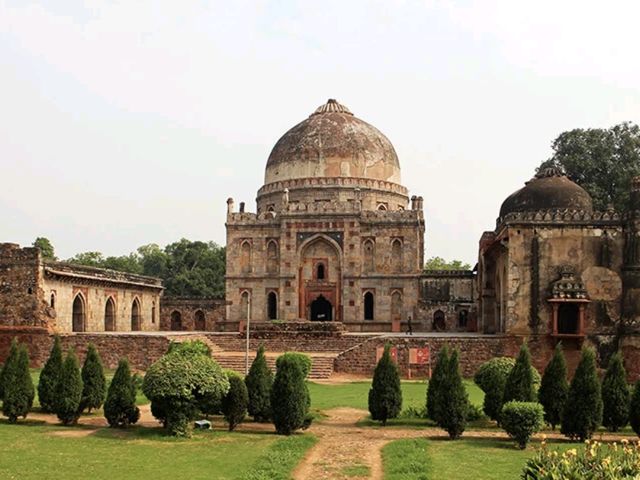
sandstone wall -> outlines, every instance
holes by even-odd
[[[225,299],[203,298],[185,298],[163,297],[161,302],[160,325],[160,330],[167,331],[172,330],[172,314],[175,318],[175,311],[179,314],[181,330],[186,331],[202,330],[209,331],[215,331],[220,323],[224,323],[226,312],[227,303]],[[202,325],[197,325],[199,317],[204,320],[204,329],[198,328]]]

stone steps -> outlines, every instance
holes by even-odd
[[[334,371],[334,359],[338,353],[327,355],[310,355],[312,359],[312,367],[308,379],[325,379],[330,377]],[[244,352],[218,352],[212,352],[212,356],[223,368],[233,370],[238,372],[244,374],[246,366]],[[276,358],[280,355],[271,353],[266,355],[267,364],[272,371],[275,372],[275,366]],[[249,367],[255,357],[255,352],[249,352]]]

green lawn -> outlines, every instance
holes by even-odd
[[[66,428],[46,425],[30,420],[14,425],[0,422],[0,479],[40,480],[52,478],[79,479],[129,479],[152,478],[156,480],[183,478],[196,479],[287,479],[308,448],[315,444],[315,437],[309,434],[280,437],[273,434],[231,433],[222,431],[196,432],[192,439],[174,439],[163,436],[160,428],[154,429],[135,427],[126,431],[103,429],[91,435],[82,437],[62,436],[81,431],[81,427]]]

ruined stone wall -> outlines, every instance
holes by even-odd
[[[420,299],[418,303],[414,330],[427,331],[474,332],[478,330],[476,302],[477,298],[476,288],[477,282],[476,275],[470,271],[426,271],[420,278]],[[437,319],[444,316],[444,329],[439,323]]]
[[[224,323],[226,312],[227,302],[221,298],[187,298],[163,297],[161,302],[160,325],[160,330],[167,331],[172,330],[172,317],[176,311],[179,315],[180,321],[180,330],[187,331],[202,330],[197,327],[198,316],[204,320],[204,331],[215,331],[218,324]]]

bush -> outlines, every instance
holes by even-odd
[[[278,358],[276,373],[271,391],[272,420],[278,434],[288,435],[305,426],[305,421],[308,421],[309,396],[300,362],[291,356],[284,355]]]
[[[204,355],[210,357],[211,353],[209,346],[201,340],[193,340],[195,341],[176,342],[172,341],[169,346],[167,353],[178,353],[190,355],[191,354],[199,354]]]
[[[636,435],[640,436],[640,381],[637,381],[634,388],[630,403],[629,420],[632,428]]]
[[[526,402],[534,402],[536,399],[536,395],[533,378],[530,354],[525,342],[521,347],[520,351],[514,366],[511,370],[505,384],[503,399],[503,404],[511,401]]]
[[[396,418],[401,411],[402,403],[402,395],[400,383],[400,378],[397,366],[390,356],[390,345],[386,344],[384,352],[375,369],[371,388],[368,397],[368,406],[372,419],[381,421],[383,426],[386,425],[386,421],[391,418]]]
[[[562,345],[558,343],[555,348],[554,355],[546,367],[542,379],[538,394],[538,398],[544,409],[544,417],[546,422],[555,430],[556,426],[560,424],[568,393],[569,386],[567,380],[567,369],[564,354],[562,349]]]
[[[140,416],[139,408],[136,405],[136,389],[134,379],[131,375],[128,361],[125,359],[120,359],[117,369],[109,386],[104,407],[104,415],[111,427],[126,427],[137,422]]]
[[[466,418],[467,422],[480,420],[486,417],[481,407],[479,407],[476,405],[469,403],[468,406],[467,415],[466,413]]]
[[[591,437],[602,421],[603,408],[600,384],[597,376],[595,356],[594,350],[585,346],[582,351],[581,359],[571,383],[562,419],[561,432],[568,437],[573,439],[577,438],[583,441]]]
[[[602,384],[603,418],[603,424],[609,431],[616,432],[627,424],[629,420],[630,393],[626,378],[626,373],[621,355],[618,351],[611,358],[605,375]]]
[[[83,386],[80,369],[77,358],[73,350],[69,350],[63,364],[60,379],[57,385],[56,391],[55,412],[60,420],[65,425],[75,424],[80,415],[80,405],[82,397]]]
[[[467,393],[463,383],[459,368],[458,355],[458,351],[454,350],[447,364],[446,375],[442,383],[438,397],[438,403],[436,407],[438,425],[447,431],[451,439],[455,439],[459,438],[466,428],[466,422],[469,409],[469,405]]]
[[[428,384],[427,390],[426,407],[428,417],[435,422],[437,418],[437,414],[436,410],[438,404],[437,400],[443,380],[446,375],[447,365],[449,358],[448,348],[445,344],[440,350],[438,354],[437,361]]]
[[[4,392],[5,386],[7,382],[6,378],[12,368],[14,364],[17,360],[18,354],[18,343],[15,337],[12,340],[9,353],[1,370],[0,371],[0,400],[4,399]]]
[[[265,422],[270,420],[271,416],[271,408],[270,397],[273,380],[273,375],[267,364],[264,352],[264,346],[260,345],[255,358],[245,379],[245,383],[247,387],[249,403],[248,404],[248,413],[258,422]]]
[[[297,352],[287,352],[280,356],[276,360],[276,368],[279,368],[279,362],[284,361],[285,359],[293,361],[298,364],[302,372],[305,379],[307,378],[311,371],[312,363],[311,357],[305,354]]]
[[[29,359],[26,346],[20,345],[17,351],[17,358],[9,363],[5,378],[6,384],[4,391],[3,409],[3,413],[8,419],[10,423],[15,423],[18,417],[26,417],[33,403],[35,392],[29,369]]]
[[[94,345],[89,344],[86,358],[82,368],[83,391],[80,410],[83,411],[87,408],[89,413],[93,409],[100,408],[104,402],[106,391],[106,380],[101,359]]]
[[[517,441],[519,448],[525,449],[532,435],[538,432],[542,428],[544,421],[544,411],[541,404],[534,402],[524,402],[510,401],[504,405],[501,414],[501,425],[508,434]]]
[[[247,413],[248,399],[248,392],[244,381],[239,375],[234,372],[227,375],[229,380],[230,388],[226,395],[222,401],[222,410],[225,419],[229,425],[229,431],[233,431],[237,425],[243,421]]]
[[[615,444],[604,444],[588,441],[584,448],[576,449],[571,449],[561,453],[549,450],[545,442],[536,456],[528,460],[524,468],[521,478],[525,480],[545,480],[568,479],[593,480],[611,479],[622,480],[634,480],[640,477],[640,446],[631,444],[623,438],[621,447]]]
[[[55,408],[55,394],[57,384],[60,378],[63,362],[63,356],[60,338],[56,335],[54,338],[54,343],[48,359],[43,369],[40,374],[38,386],[38,396],[41,408],[45,412],[54,412]]]
[[[190,436],[191,423],[201,410],[201,406],[204,402],[210,405],[220,401],[229,389],[229,381],[218,364],[214,360],[198,351],[178,349],[164,355],[149,368],[145,376],[143,384],[143,392],[151,401],[152,414],[163,423],[169,434],[177,436]]]

